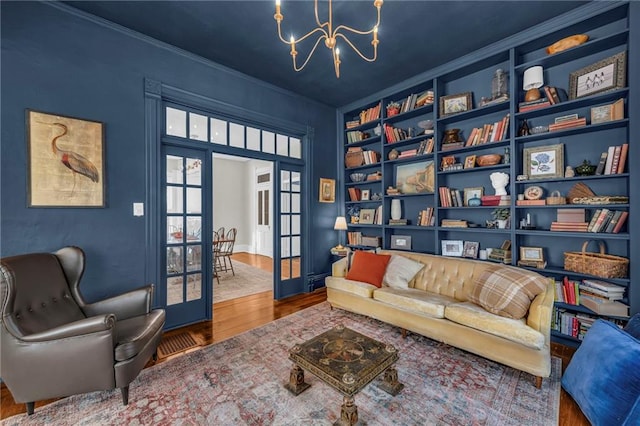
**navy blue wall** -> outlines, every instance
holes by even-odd
[[[82,288],[86,296],[92,300],[143,284],[145,273],[145,217],[133,217],[132,202],[145,200],[144,79],[148,78],[201,95],[313,128],[315,132],[311,155],[313,176],[309,195],[312,208],[308,215],[311,226],[312,252],[308,254],[311,272],[319,273],[329,270],[328,250],[338,241],[332,228],[339,204],[318,204],[318,177],[336,177],[336,113],[334,109],[274,87],[158,43],[152,43],[87,19],[78,14],[42,3],[1,2],[2,69],[1,82],[1,199],[0,256],[5,256],[36,251],[52,251],[66,245],[78,245],[86,251],[88,262]],[[53,208],[27,208],[27,155],[25,125],[25,108],[105,122],[107,207],[103,209]]]

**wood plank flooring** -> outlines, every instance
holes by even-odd
[[[229,300],[214,304],[214,319],[165,333],[164,338],[187,330],[200,345],[212,344],[229,338],[282,317],[322,302],[326,300],[326,293],[324,289],[320,289],[312,293],[295,296],[279,301],[274,301],[271,291],[256,294],[233,300]],[[560,401],[559,426],[587,426],[590,424],[571,397],[562,389]],[[24,404],[16,404],[6,386],[2,384],[0,391],[0,418],[3,419],[12,415],[26,412]],[[272,272],[272,263],[270,258],[243,253],[234,255],[234,259]],[[563,371],[574,353],[574,349],[558,344],[552,344],[551,353],[563,360]],[[196,349],[194,348],[157,361],[158,364]],[[52,401],[37,401],[36,409]],[[130,391],[131,400],[136,399],[135,386]],[[150,362],[147,366],[154,364]]]

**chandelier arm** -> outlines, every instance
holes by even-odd
[[[294,55],[293,57],[293,61],[294,69],[296,71],[300,71],[306,66],[317,47],[320,42],[325,36],[320,36],[316,41],[313,47],[306,58],[303,64],[298,68],[296,64],[296,60]]]
[[[314,0],[314,6],[315,18],[316,22],[319,27],[323,27],[329,24],[330,23],[326,22],[323,24],[320,22],[318,12],[318,0]]]
[[[309,32],[302,37],[294,40],[294,43],[298,43],[304,40],[313,34],[319,31],[323,33],[324,34],[320,37],[328,37],[328,33],[324,29],[320,28],[315,28],[315,29]],[[280,24],[278,22],[278,35],[281,41],[282,42],[288,45],[290,45],[293,43],[289,40],[286,40],[282,37]]]
[[[345,35],[341,34],[336,34],[336,38],[339,37],[343,39],[361,58],[368,62],[374,62],[377,58],[377,44],[374,45],[374,48],[373,57],[371,58],[366,57]]]
[[[333,35],[336,36],[338,35],[338,30],[342,29],[355,33],[363,35],[367,35],[373,33],[376,27],[378,27],[380,23],[381,13],[380,14],[380,9],[378,9],[377,16],[377,20],[370,30],[367,31],[361,30],[356,29],[345,25],[341,25],[337,26],[333,32]]]

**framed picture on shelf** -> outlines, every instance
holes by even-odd
[[[361,209],[359,213],[359,223],[362,224],[374,224],[375,209]]]
[[[470,155],[465,158],[464,165],[464,169],[473,168],[475,167],[476,157],[476,155]]]
[[[537,179],[558,178],[564,176],[564,144],[556,144],[554,145],[535,147],[526,147],[523,151],[523,169],[528,176],[528,179]]]
[[[391,237],[390,248],[400,250],[411,250],[411,236],[397,235],[392,235]]]
[[[100,208],[105,207],[105,189],[104,123],[35,111],[27,109],[28,177],[28,207],[89,207]]]
[[[520,259],[526,261],[531,261],[540,262],[544,261],[543,250],[541,247],[520,247]]]
[[[569,99],[574,99],[599,93],[613,90],[625,87],[626,83],[626,51],[617,54],[571,73],[569,84]]]
[[[434,162],[431,160],[415,163],[399,165],[395,168],[396,178],[396,186],[403,194],[422,193],[433,193],[435,186],[435,171]]]
[[[473,187],[471,188],[464,188],[464,195],[463,204],[465,207],[469,206],[469,200],[473,198],[478,198],[476,199],[480,200],[484,194],[484,187]]]
[[[590,124],[594,124],[603,123],[611,121],[623,119],[624,117],[624,99],[620,99],[614,103],[610,104],[592,107],[590,111],[591,115],[591,120]]]
[[[363,189],[361,192],[360,202],[361,201],[369,201],[370,199],[370,190],[368,189]]]
[[[335,179],[320,178],[319,193],[319,202],[331,203],[335,202]]]
[[[472,92],[466,92],[461,94],[441,96],[440,99],[440,117],[444,117],[450,115],[468,111],[472,109]]]
[[[463,251],[463,257],[468,258],[474,258],[474,259],[478,257],[479,246],[479,242],[467,241],[464,242]]]
[[[463,250],[464,244],[462,240],[441,240],[441,254],[444,256],[461,257],[463,254]]]

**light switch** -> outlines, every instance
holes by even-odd
[[[136,216],[144,216],[144,203],[136,202],[138,203],[133,203],[133,215]]]

